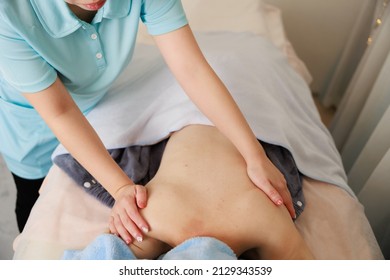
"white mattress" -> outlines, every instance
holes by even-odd
[[[57,167],[53,167],[49,173],[41,190],[41,195],[33,210],[24,230],[16,239],[14,243],[15,254],[13,259],[60,259],[65,249],[82,249],[100,234],[106,232],[110,209],[85,192],[79,187],[61,170]],[[307,178],[303,182],[303,189],[307,204],[305,210],[296,222],[297,227],[310,248],[317,259],[342,259],[353,260],[384,259],[360,203],[341,188]]]

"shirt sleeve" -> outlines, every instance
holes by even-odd
[[[148,31],[151,35],[159,35],[170,32],[184,26],[188,23],[182,4],[180,0],[144,0],[143,5],[141,11],[141,19],[147,27]]]
[[[51,85],[55,80],[57,76],[55,69],[48,64],[18,33],[11,27],[9,23],[0,16],[0,75],[12,86],[21,92],[32,93],[43,90]]]

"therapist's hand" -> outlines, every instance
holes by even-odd
[[[286,181],[283,175],[266,156],[258,157],[258,158],[247,163],[247,172],[249,177],[255,185],[263,191],[275,204],[279,206],[284,204],[289,212],[292,218],[296,218],[296,216],[292,201],[291,195],[287,187]]]
[[[132,243],[134,240],[141,242],[143,238],[142,232],[146,233],[149,229],[149,226],[141,215],[139,209],[145,208],[147,204],[147,191],[145,187],[140,185],[126,185],[118,190],[115,196],[117,198],[112,210],[109,223],[110,232],[119,236],[128,244]]]

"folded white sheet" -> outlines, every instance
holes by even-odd
[[[200,45],[211,65],[227,86],[246,117],[257,137],[264,141],[283,146],[291,151],[301,172],[311,178],[334,184],[343,188],[353,195],[352,191],[346,183],[346,177],[339,154],[327,129],[322,123],[308,87],[302,78],[289,64],[284,54],[265,38],[249,33],[222,33],[200,33],[196,35]],[[153,46],[139,45],[135,52],[134,61],[123,74],[107,96],[87,117],[97,131],[107,148],[118,148],[136,144],[148,144],[155,143],[168,136],[172,132],[190,124],[210,124],[209,120],[194,106],[177,83],[162,60],[157,49]],[[55,152],[53,156],[67,151],[61,146]]]

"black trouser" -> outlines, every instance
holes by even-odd
[[[19,231],[22,232],[29,216],[32,208],[38,198],[39,194],[38,192],[41,185],[44,179],[45,178],[37,179],[25,179],[18,176],[14,174],[12,174],[17,190],[16,205],[15,210]]]

